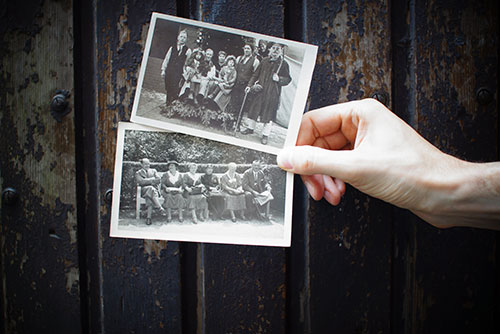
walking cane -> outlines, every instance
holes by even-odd
[[[241,107],[239,111],[238,117],[237,119],[237,123],[236,121],[234,129],[234,133],[235,135],[239,127],[239,125],[241,121],[242,112],[245,104],[248,93],[248,92],[245,91],[244,99],[243,99]]]

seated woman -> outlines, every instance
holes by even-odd
[[[178,213],[179,221],[183,223],[183,210],[186,205],[186,199],[182,196],[184,185],[182,174],[177,171],[178,164],[175,160],[168,163],[168,171],[164,173],[161,179],[161,192],[165,200],[164,205],[167,211],[167,222],[172,222],[172,209],[177,209]]]
[[[223,205],[221,196],[217,196],[220,192],[219,180],[217,176],[213,174],[213,166],[210,165],[206,167],[206,172],[201,176],[200,181],[204,185],[206,190],[205,195],[207,199],[208,205],[208,209],[212,214],[214,218],[219,218],[222,212]],[[208,218],[210,212],[206,211],[204,215]]]
[[[241,176],[236,173],[236,164],[232,162],[228,164],[228,171],[221,176],[220,182],[222,191],[226,193],[226,209],[230,211],[232,221],[236,223],[235,211],[240,211],[241,217],[242,219],[246,219],[244,212],[246,209],[246,204],[244,191],[242,188],[242,183]]]
[[[200,211],[200,220],[203,221],[208,218],[208,206],[206,198],[203,193],[205,186],[201,182],[200,177],[196,175],[197,165],[193,163],[188,164],[189,172],[184,174],[184,184],[185,194],[187,197],[187,208],[191,211],[192,219],[195,224],[198,222],[196,211]]]
[[[218,80],[219,82],[214,87],[213,92],[209,95],[208,99],[213,99],[221,111],[225,111],[228,104],[230,100],[230,93],[236,81],[237,73],[235,67],[235,57],[231,55],[226,58],[225,64],[222,68]]]

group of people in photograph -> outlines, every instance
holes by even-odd
[[[151,167],[150,159],[144,158],[141,162],[141,168],[134,174],[137,185],[141,187],[140,196],[146,200],[147,213],[146,224],[151,226],[153,209],[158,210],[161,215],[166,217],[166,223],[172,222],[172,213],[177,213],[179,222],[183,223],[185,212],[190,215],[193,222],[223,219],[221,217],[228,211],[232,222],[237,222],[237,213],[243,221],[252,216],[261,220],[270,220],[270,202],[274,199],[269,177],[258,160],[253,161],[251,166],[241,175],[236,172],[237,164],[232,162],[227,165],[227,171],[221,175],[215,175],[213,166],[208,165],[203,173],[197,173],[198,165],[195,163],[189,163],[187,172],[183,173],[179,172],[179,162],[171,161],[167,163],[168,171],[161,173]]]
[[[169,47],[161,67],[161,75],[164,79],[166,92],[166,105],[170,105],[175,100],[185,101],[201,107],[214,108],[220,111],[232,114],[235,120],[234,130],[246,135],[254,133],[258,121],[264,124],[261,136],[261,143],[266,145],[280,104],[281,87],[288,85],[291,81],[289,65],[284,58],[284,46],[278,43],[260,40],[257,47],[254,41],[246,40],[240,55],[228,55],[224,49],[216,50],[209,48],[204,49],[200,47],[191,49],[187,46],[188,36],[187,30],[181,30],[177,37],[177,42]],[[244,128],[240,126],[243,114],[247,114],[248,122]]]

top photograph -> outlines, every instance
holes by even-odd
[[[305,108],[317,52],[317,46],[251,32],[157,13],[153,13],[143,56],[131,118],[132,122],[250,148],[276,155],[283,147],[295,144],[300,121]]]

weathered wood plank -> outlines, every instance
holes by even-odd
[[[494,1],[418,1],[405,8],[401,7],[395,8],[394,17],[399,17],[399,22],[393,21],[403,37],[396,49],[395,65],[407,69],[406,75],[395,78],[401,99],[396,101],[397,110],[425,137],[445,152],[473,161],[489,161],[498,159],[498,115],[496,98],[497,92],[498,54],[490,50],[498,50],[498,4]],[[394,303],[393,327],[395,332],[406,333],[480,332],[485,333],[498,332],[498,298],[493,291],[498,291],[497,232],[460,228],[439,230],[428,225],[408,213],[400,213],[395,224],[394,264],[393,287]],[[479,103],[476,94],[480,87],[485,87],[491,92],[492,101],[484,106]]]
[[[198,322],[198,331],[210,333],[229,333],[284,332],[286,327],[286,251],[282,248],[200,244],[199,251],[198,281],[199,285],[199,304],[201,312]],[[202,1],[201,6],[201,19],[204,21],[276,36],[283,36],[284,16],[282,1],[240,1],[236,2],[216,1]]]
[[[391,208],[386,204],[366,196],[349,187],[339,207],[333,207],[323,201],[309,203],[307,234],[309,283],[304,289],[304,299],[310,304],[304,319],[310,319],[310,324],[305,326],[313,332],[390,332]],[[386,95],[386,104],[391,105],[391,40],[389,20],[390,10],[388,1],[317,1],[306,3],[306,32],[307,42],[319,45],[318,57],[310,94],[310,109],[345,101],[368,97],[378,92]]]
[[[96,14],[97,50],[97,121],[100,205],[100,234],[92,247],[98,247],[103,261],[94,265],[102,269],[103,330],[111,332],[127,331],[132,332],[181,332],[181,304],[179,243],[173,242],[160,242],[148,240],[116,239],[109,238],[109,229],[110,207],[103,202],[104,191],[112,186],[117,122],[121,120],[129,120],[143,51],[152,11],[175,14],[176,6],[175,1],[142,1],[138,2],[120,1],[97,2]]]
[[[50,101],[58,89],[64,89],[73,94],[73,21],[72,0],[53,2],[31,1],[22,5],[3,2],[0,14],[0,38],[2,45],[0,52],[0,123],[3,131],[0,147],[0,184],[2,188],[13,187],[18,191],[19,199],[13,206],[1,202],[1,287],[2,299],[1,304],[2,332],[80,332],[79,268],[78,264],[75,180],[75,154],[73,96],[69,100],[71,111],[58,122],[49,112]]]

